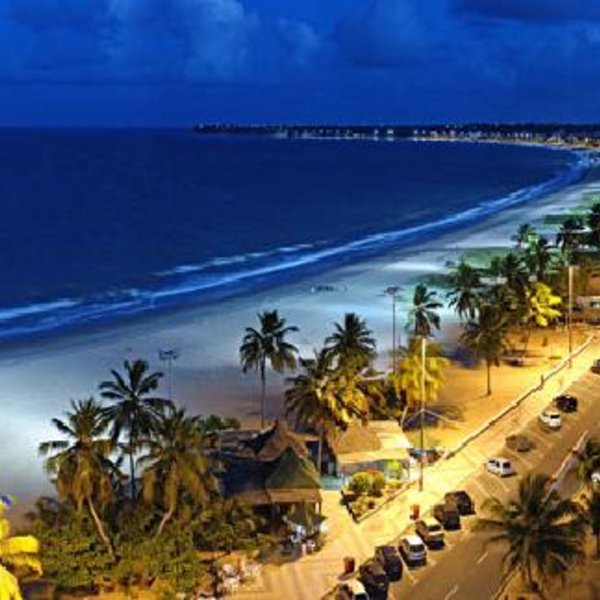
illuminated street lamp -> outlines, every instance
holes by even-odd
[[[402,291],[402,287],[394,285],[387,287],[384,291],[384,293],[392,298],[392,369],[394,376],[396,373],[397,363],[396,359],[397,349],[396,322],[396,305]]]
[[[172,347],[165,347],[167,348],[160,349],[158,353],[160,360],[167,362],[168,366],[168,398],[171,402],[172,398],[172,362],[176,360],[179,356],[179,349]]]
[[[568,313],[567,317],[568,333],[568,352],[569,354],[568,365],[570,369],[572,366],[572,360],[571,356],[572,352],[572,322],[573,300],[573,265],[568,265]]]

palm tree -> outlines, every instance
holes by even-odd
[[[594,490],[591,496],[584,496],[584,504],[587,521],[596,539],[596,556],[600,558],[600,491]]]
[[[436,310],[442,307],[442,303],[438,301],[434,290],[428,290],[425,284],[420,283],[415,288],[413,298],[413,307],[409,314],[409,320],[415,336],[430,337],[434,328],[440,330],[440,318]]]
[[[400,349],[400,358],[396,370],[388,374],[387,381],[392,387],[397,398],[402,398],[404,402],[401,425],[403,425],[409,409],[421,406],[421,401],[432,402],[436,400],[445,378],[444,372],[451,362],[444,356],[441,344],[431,341],[427,343],[427,354],[425,358],[425,399],[422,398],[422,354],[421,339],[413,336],[409,341],[408,346]]]
[[[552,257],[548,240],[543,237],[537,237],[533,242],[529,244],[525,251],[523,259],[531,277],[535,277],[538,282],[542,282],[546,280],[547,273],[552,261]]]
[[[113,404],[105,409],[105,415],[111,424],[113,440],[117,441],[124,431],[127,436],[127,443],[124,447],[125,454],[129,456],[131,492],[132,501],[136,499],[135,467],[134,456],[140,448],[140,441],[141,437],[150,435],[157,418],[165,408],[172,406],[171,401],[163,399],[155,395],[163,374],[159,372],[150,373],[148,363],[140,358],[132,362],[124,361],[124,375],[115,370],[111,370],[113,380],[102,382],[99,386],[103,398],[113,401]]]
[[[600,203],[595,203],[590,209],[589,213],[587,215],[586,220],[589,231],[587,238],[587,243],[597,248],[600,248]]]
[[[451,275],[451,284],[453,289],[447,294],[450,299],[450,306],[455,308],[461,320],[465,317],[474,318],[476,313],[477,307],[480,297],[479,289],[482,285],[478,274],[476,270],[462,260],[457,267],[455,272]]]
[[[325,349],[331,356],[336,358],[339,367],[359,371],[369,366],[376,355],[376,341],[372,336],[372,332],[368,327],[365,320],[354,313],[345,313],[343,324],[334,323],[335,332],[325,339]]]
[[[577,452],[578,464],[578,474],[580,479],[588,486],[592,486],[592,475],[597,472],[600,472],[600,440],[596,438],[589,438],[586,442],[583,448]]]
[[[484,360],[486,364],[487,374],[487,395],[491,395],[491,365],[499,366],[500,358],[506,349],[509,329],[509,323],[502,308],[498,305],[485,303],[480,306],[477,319],[471,319],[465,324],[461,339],[463,343],[471,352],[477,361]]]
[[[161,416],[158,420],[152,437],[142,440],[148,452],[139,458],[138,463],[144,470],[142,479],[143,483],[143,494],[146,502],[151,503],[157,500],[165,510],[156,532],[157,536],[161,534],[165,526],[174,517],[183,493],[195,500],[200,506],[205,505],[215,488],[215,484],[202,451],[203,438],[202,431],[202,423],[199,417],[190,417],[182,410],[172,409],[169,413]]]
[[[529,224],[525,223],[518,228],[517,232],[512,238],[516,243],[518,251],[525,249],[537,236],[535,229]]]
[[[558,576],[563,581],[570,567],[584,557],[583,545],[585,537],[585,523],[579,506],[573,500],[561,498],[557,491],[550,487],[551,478],[544,474],[529,474],[520,479],[517,498],[504,503],[497,498],[487,498],[482,507],[490,516],[478,520],[478,528],[495,532],[487,542],[509,545],[503,560],[508,572],[517,568],[531,589],[539,589],[539,582]]]
[[[532,326],[544,328],[549,326],[553,322],[561,316],[561,312],[558,308],[562,302],[560,296],[554,294],[551,288],[546,284],[538,281],[529,286],[525,292],[525,303],[522,309],[522,319],[527,328],[527,334],[525,340],[525,349],[526,351],[531,331]]]
[[[113,555],[112,545],[98,512],[97,501],[101,507],[109,503],[114,497],[111,476],[118,475],[118,470],[110,458],[115,448],[114,440],[106,436],[108,425],[105,411],[92,397],[86,400],[71,401],[72,411],[66,413],[66,421],[55,418],[51,423],[68,439],[40,443],[39,453],[45,455],[52,454],[46,461],[45,465],[47,472],[54,476],[58,494],[61,499],[71,500],[79,513],[86,506],[90,513],[100,537],[107,547],[111,555]]]
[[[286,326],[286,320],[280,317],[275,309],[258,314],[260,329],[247,327],[239,351],[242,368],[244,373],[251,369],[259,371],[261,386],[261,427],[265,427],[266,399],[266,368],[268,360],[272,369],[281,373],[287,369],[292,370],[296,368],[296,356],[299,350],[294,346],[286,341],[287,334],[297,332],[298,328],[294,326]]]
[[[10,536],[10,524],[5,515],[6,508],[12,503],[8,497],[0,497],[0,598],[8,600],[21,600],[21,594],[17,578],[9,571],[8,566],[19,569],[26,568],[39,574],[43,572],[38,556],[39,550],[39,541],[34,537],[29,535],[25,536]]]
[[[584,229],[583,223],[579,217],[567,217],[563,222],[559,230],[556,235],[556,243],[560,248],[563,255],[571,255],[578,250],[581,244],[582,236]]]

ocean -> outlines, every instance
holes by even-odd
[[[6,130],[0,131],[0,256],[2,279],[0,290],[0,340],[57,333],[193,303],[197,305],[251,292],[395,249],[430,240],[441,233],[482,219],[511,205],[525,202],[578,180],[585,170],[585,161],[577,153],[532,147],[485,144],[368,141],[364,140],[280,140],[267,138],[205,137],[183,130]]]

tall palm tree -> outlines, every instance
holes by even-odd
[[[376,342],[365,320],[360,318],[356,313],[346,313],[342,324],[334,323],[334,333],[327,337],[325,341],[325,347],[332,357],[336,358],[339,367],[359,371],[369,366],[376,355]]]
[[[155,534],[160,536],[166,524],[174,517],[183,493],[192,498],[201,506],[205,505],[215,488],[214,480],[202,451],[202,423],[199,417],[189,417],[184,410],[171,409],[167,414],[161,416],[158,420],[152,437],[142,440],[148,452],[139,458],[138,463],[143,469],[143,495],[147,503],[158,501],[162,506],[164,513]]]
[[[434,328],[440,330],[440,317],[437,311],[443,306],[437,299],[437,295],[435,290],[428,290],[425,284],[419,283],[415,288],[413,296],[413,306],[409,314],[409,320],[414,336],[430,337]]]
[[[10,536],[10,524],[5,515],[6,508],[11,502],[10,498],[0,497],[0,598],[4,600],[21,600],[21,594],[17,578],[10,572],[9,567],[20,569],[26,568],[41,575],[42,567],[38,556],[39,550],[39,541],[34,537],[29,535],[25,536]]]
[[[287,379],[288,387],[285,392],[285,409],[287,415],[294,415],[297,425],[314,429],[319,434],[319,440],[317,460],[317,467],[320,473],[322,461],[322,451],[325,434],[330,429],[347,424],[355,416],[360,415],[364,403],[358,403],[354,402],[350,405],[346,405],[342,400],[339,377],[332,365],[333,355],[323,348],[310,359],[300,359],[300,366],[302,371],[295,376]]]
[[[491,395],[491,365],[499,366],[500,358],[507,348],[507,338],[509,330],[509,323],[502,308],[496,304],[485,303],[480,306],[477,318],[469,320],[464,326],[464,330],[461,336],[462,342],[471,352],[477,361],[484,360],[486,364],[487,376],[487,395]]]
[[[280,373],[289,370],[295,369],[298,350],[294,345],[286,341],[286,337],[291,333],[299,331],[296,326],[286,326],[286,320],[280,317],[276,309],[274,311],[265,311],[258,314],[260,325],[259,329],[247,327],[239,351],[242,368],[244,373],[250,370],[258,371],[261,383],[261,427],[265,427],[266,399],[266,367],[268,362],[273,370]]]
[[[528,270],[530,277],[535,277],[538,282],[542,282],[546,280],[548,272],[552,262],[552,254],[550,250],[550,246],[548,240],[544,237],[537,237],[534,241],[529,244],[525,250],[523,258],[524,263]]]
[[[409,410],[421,406],[421,401],[432,402],[436,400],[440,389],[445,379],[445,369],[449,366],[450,362],[444,355],[441,344],[431,341],[427,343],[427,353],[425,359],[425,399],[422,398],[422,355],[421,338],[412,336],[407,346],[400,349],[400,358],[396,370],[388,374],[387,381],[392,387],[397,398],[402,398],[404,402],[403,410],[400,422],[402,426]]]
[[[563,222],[559,230],[556,235],[556,243],[559,247],[563,255],[571,255],[578,250],[581,244],[584,227],[580,217],[567,217]]]
[[[586,217],[586,223],[589,229],[589,232],[587,236],[587,243],[592,246],[600,249],[600,203],[595,203],[590,209]]]
[[[592,482],[592,475],[597,472],[600,472],[600,440],[597,438],[589,438],[586,442],[582,449],[578,451],[577,455],[578,461],[578,476],[587,486],[591,486]]]
[[[504,503],[497,498],[488,498],[481,507],[490,516],[478,519],[478,528],[494,532],[487,542],[494,543],[501,543],[508,546],[504,558],[505,569],[511,571],[517,568],[531,589],[538,589],[541,582],[557,576],[564,580],[569,568],[584,557],[583,545],[585,537],[585,523],[579,506],[573,500],[561,498],[557,491],[550,487],[551,478],[544,474],[527,474],[520,480],[517,497]]]
[[[68,439],[44,442],[39,445],[39,453],[45,456],[50,454],[45,463],[46,471],[54,476],[59,498],[71,500],[79,513],[86,506],[93,520],[99,535],[112,556],[113,551],[111,542],[97,509],[107,504],[113,499],[112,477],[118,474],[118,470],[110,458],[116,444],[110,437],[106,437],[108,426],[105,410],[92,398],[86,400],[71,401],[72,411],[66,413],[66,421],[55,418],[51,423]]]
[[[102,382],[99,386],[102,397],[114,403],[105,409],[105,415],[111,424],[113,440],[117,441],[123,432],[127,435],[127,441],[124,450],[129,459],[131,493],[132,501],[136,499],[135,465],[134,456],[140,449],[140,439],[144,436],[148,436],[152,431],[157,418],[166,408],[172,406],[172,402],[156,395],[163,374],[159,372],[149,372],[149,367],[146,361],[138,359],[132,363],[124,360],[124,375],[115,370],[111,370],[113,379]]]
[[[449,306],[454,307],[461,320],[467,317],[473,319],[475,316],[480,297],[480,292],[481,282],[477,271],[467,263],[461,261],[454,272],[451,276],[451,285],[453,289],[447,294],[450,301]]]
[[[512,238],[516,243],[517,248],[519,251],[524,249],[538,236],[535,230],[530,224],[524,223],[518,228],[517,232]]]
[[[594,490],[590,496],[584,496],[584,506],[586,515],[586,519],[596,539],[596,556],[600,558],[600,491]]]

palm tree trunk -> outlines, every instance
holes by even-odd
[[[319,434],[318,446],[317,463],[317,470],[320,476],[321,473],[322,457],[323,444],[324,432],[324,427],[321,423]]]
[[[486,361],[487,373],[487,394],[488,396],[492,394],[491,385],[491,363],[490,361]]]
[[[600,531],[599,529],[596,533],[596,556],[599,557],[600,557]]]
[[[527,561],[525,568],[526,578],[526,582],[528,586],[531,591],[537,591],[538,587],[537,583],[534,580],[530,561]]]
[[[172,504],[163,516],[159,525],[156,532],[155,537],[158,537],[162,532],[164,528],[167,523],[172,517],[175,511],[175,506],[176,505]]]
[[[265,365],[263,361],[260,368],[261,388],[261,429],[264,429],[265,425],[266,411],[266,378]]]
[[[133,452],[134,454],[132,438],[134,434],[130,431],[129,442],[129,454],[130,472],[130,476],[131,498],[134,503],[136,499],[135,469],[134,459]]]
[[[98,515],[92,500],[89,496],[86,499],[89,510],[99,535],[102,540],[107,547],[108,550],[111,557],[114,557],[114,551],[110,540]]]

